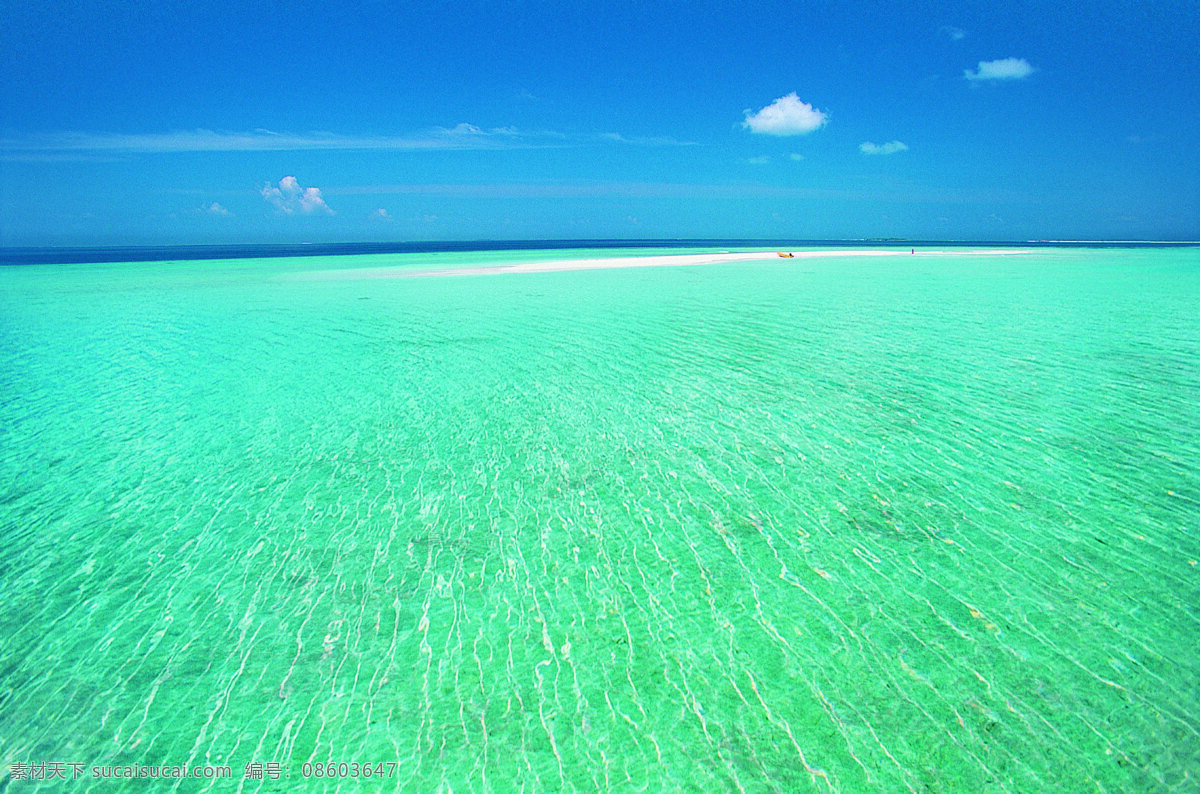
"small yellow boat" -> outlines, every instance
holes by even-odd
[[[777,252],[778,256],[784,258],[793,258],[795,254],[791,253]]]

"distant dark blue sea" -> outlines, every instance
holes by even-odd
[[[579,249],[673,248],[726,248],[897,247],[958,246],[981,247],[1174,247],[1196,245],[1188,242],[1071,242],[1049,241],[959,241],[880,239],[822,240],[779,239],[748,239],[598,239],[445,241],[346,243],[63,247],[0,247],[0,265],[176,261],[413,253]]]

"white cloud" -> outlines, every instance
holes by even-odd
[[[289,177],[280,182],[281,187],[273,187],[268,183],[259,191],[265,200],[274,205],[281,211],[290,214],[295,210],[288,205],[290,196],[286,196],[281,188]]]
[[[302,211],[309,213],[316,211],[320,211],[329,214],[334,214],[333,210],[326,204],[320,194],[320,189],[315,187],[305,188],[299,199],[299,201]]]
[[[1035,71],[1034,67],[1025,59],[1013,57],[991,61],[980,61],[977,70],[964,70],[964,77],[969,81],[1023,79]]]
[[[315,151],[409,151],[534,149],[593,144],[598,139],[620,143],[653,146],[693,146],[694,142],[666,137],[628,137],[613,133],[601,135],[593,133],[566,134],[550,130],[523,130],[510,126],[484,128],[466,122],[450,127],[436,127],[410,135],[376,136],[314,132],[303,134],[281,133],[259,128],[248,132],[222,132],[203,129],[162,133],[116,134],[72,131],[0,138],[0,161],[115,161],[116,157],[131,154],[169,154],[203,152]]]
[[[870,155],[888,155],[908,150],[908,146],[902,142],[895,140],[881,145],[870,142],[865,142],[860,144],[859,148],[862,153]]]
[[[44,160],[47,153],[90,152],[157,154],[227,151],[383,150],[497,149],[501,148],[558,146],[565,136],[552,132],[524,132],[508,127],[485,130],[474,125],[463,123],[451,128],[437,128],[409,136],[367,136],[326,133],[291,134],[259,129],[249,132],[217,132],[204,129],[161,133],[112,134],[108,133],[68,132],[0,139],[0,151],[10,160],[10,153],[40,154]]]
[[[943,26],[940,30],[941,33],[954,41],[959,41],[966,37],[966,32],[960,28],[952,26]]]
[[[765,156],[758,156],[749,158],[745,161],[749,164],[754,165],[764,165],[770,163],[771,157],[763,155]]]
[[[804,155],[797,153],[791,153],[788,158],[793,161],[800,161],[804,159]]]
[[[259,191],[263,198],[285,214],[293,214],[298,211],[307,214],[318,212],[331,215],[335,214],[334,210],[327,205],[321,195],[320,189],[315,187],[302,187],[294,176],[286,176],[279,181],[278,186],[274,187],[268,183]]]
[[[668,136],[637,136],[631,137],[613,132],[599,134],[599,139],[620,144],[651,147],[666,146],[692,146],[699,145],[694,142],[684,141]]]
[[[392,221],[393,219],[385,208],[378,208],[372,213],[372,217],[379,220],[388,221]]]
[[[749,110],[744,111],[746,118],[742,126],[748,128],[751,132],[783,136],[805,134],[815,131],[826,124],[829,115],[800,100],[795,92],[777,99],[769,105],[753,113]]]
[[[196,216],[233,217],[233,213],[218,202],[212,202],[207,204],[203,204],[189,211],[189,214]]]
[[[889,201],[915,201],[935,203],[978,204],[1014,203],[1026,197],[1014,189],[969,190],[963,189],[945,189],[915,190],[910,187],[880,194],[878,187],[849,188],[767,185],[756,182],[733,183],[645,182],[580,180],[557,182],[427,183],[345,185],[327,191],[334,196],[424,195],[441,197],[570,199],[599,197],[644,198],[680,198],[695,197],[699,191],[705,195],[724,198],[764,197],[781,198],[876,200],[882,196]]]

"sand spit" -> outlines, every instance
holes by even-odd
[[[289,277],[305,280],[339,280],[451,277],[533,273],[585,270],[715,265],[743,262],[777,260],[784,263],[802,259],[849,257],[890,257],[911,256],[911,249],[827,249],[786,251],[793,256],[780,259],[778,251],[736,252],[569,259],[497,265],[454,267],[432,270],[415,270],[411,268],[369,267],[308,272]],[[1033,253],[1032,249],[918,249],[917,254],[923,256],[951,256],[974,255],[997,256]]]
[[[582,270],[713,265],[737,262],[781,259],[778,251],[760,252],[664,255],[562,260],[476,267],[467,267],[432,271],[386,274],[381,272],[378,277],[430,277],[492,275],[519,273],[539,273]],[[829,250],[794,251],[782,260],[842,257],[871,257],[910,256],[912,251],[869,249],[835,249]],[[1031,253],[1031,249],[978,249],[974,250],[921,250],[920,255],[1002,255]]]

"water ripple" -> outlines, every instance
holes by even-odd
[[[1050,251],[983,264],[979,258],[829,259],[684,268],[569,272],[454,279],[296,279],[297,263],[193,264],[4,272],[0,357],[0,597],[0,752],[6,763],[59,760],[103,764],[231,764],[238,791],[284,790],[283,783],[242,777],[248,761],[284,763],[293,787],[338,791],[338,780],[299,777],[306,762],[393,762],[398,786],[415,790],[1029,791],[1033,790],[1189,790],[1200,762],[1200,670],[1190,639],[1200,627],[1198,569],[1200,333],[1192,310],[1200,293],[1194,249]]]

